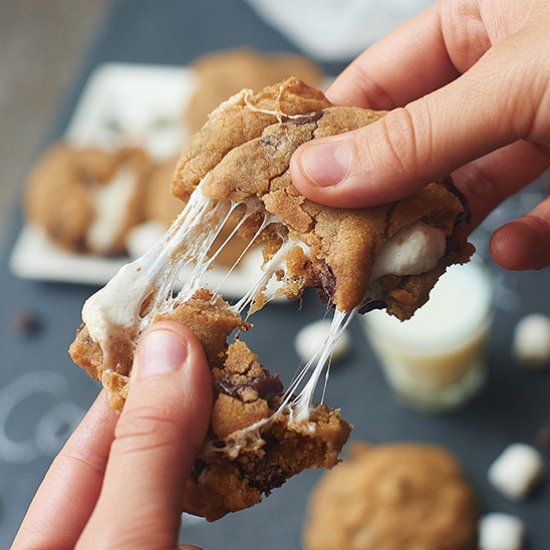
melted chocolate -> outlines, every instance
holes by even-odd
[[[361,314],[367,313],[370,311],[377,309],[382,309],[386,308],[387,304],[384,300],[373,300],[366,303],[362,306],[361,307],[358,312]]]
[[[194,461],[192,469],[192,474],[195,479],[199,479],[198,478],[207,465],[205,461],[199,458],[198,458]]]
[[[218,386],[221,392],[222,392],[233,397],[238,397],[239,390],[247,388],[251,388],[257,392],[260,398],[268,401],[283,392],[283,386],[278,375],[274,375],[266,373],[260,376],[252,378],[246,382],[237,384],[233,383],[228,377],[221,378],[218,382]]]
[[[323,115],[323,111],[315,112],[296,117],[283,117],[284,121],[295,126],[299,126],[311,123],[316,122],[321,119]]]

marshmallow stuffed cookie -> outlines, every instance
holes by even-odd
[[[357,210],[331,209],[308,201],[294,189],[288,172],[291,155],[300,144],[316,137],[341,133],[372,122],[385,114],[367,110],[332,106],[322,93],[292,78],[254,93],[246,89],[229,99],[211,114],[206,124],[183,149],[172,184],[173,193],[187,204],[163,239],[141,258],[126,266],[102,289],[86,301],[83,310],[83,323],[69,352],[75,361],[104,384],[116,409],[123,407],[138,336],[152,323],[161,319],[175,319],[187,325],[202,341],[211,367],[215,401],[209,432],[185,493],[183,508],[211,520],[254,504],[292,476],[309,467],[333,467],[351,429],[337,410],[315,403],[314,394],[317,383],[328,364],[335,341],[356,313],[381,306],[401,319],[408,319],[427,299],[430,290],[449,264],[467,261],[472,250],[465,237],[464,226],[468,219],[467,205],[450,180],[431,183],[415,195],[391,204]],[[307,286],[315,287],[335,309],[331,329],[322,349],[300,370],[285,392],[277,376],[269,373],[243,341],[230,335],[251,328],[241,317],[241,313],[261,308],[266,301],[265,288],[272,277],[279,280],[279,293],[295,299]],[[263,272],[239,302],[230,306],[213,290],[204,289],[204,275],[224,246],[212,253],[211,247],[229,220],[235,223],[232,232],[264,247]],[[182,281],[177,278],[183,265],[195,265],[192,273]]]

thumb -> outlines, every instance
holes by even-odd
[[[184,486],[195,458],[206,435],[212,399],[210,374],[203,350],[198,340],[188,329],[174,322],[163,321],[154,325],[144,335],[137,349],[127,401],[117,425],[100,498],[80,541],[80,547],[144,548],[149,546],[167,548],[176,546],[179,528]]]
[[[291,173],[293,182],[300,192],[312,200],[334,207],[357,207],[370,206],[396,200],[414,192],[428,182],[438,179],[466,163],[500,147],[521,138],[535,141],[548,139],[534,125],[545,93],[535,81],[525,77],[535,66],[536,57],[521,44],[525,37],[517,35],[513,38],[520,53],[514,64],[510,64],[510,44],[501,43],[493,47],[468,71],[459,78],[440,89],[401,108],[395,109],[370,125],[345,134],[310,141],[298,148],[291,161]]]

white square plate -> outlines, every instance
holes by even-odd
[[[157,159],[168,158],[178,152],[188,134],[181,124],[182,113],[195,87],[193,69],[178,67],[109,63],[98,67],[91,75],[82,93],[64,136],[67,141],[79,146],[92,145],[114,148],[122,143],[133,143],[144,147]],[[10,258],[10,267],[14,274],[23,278],[71,283],[103,285],[131,258],[109,258],[87,254],[78,254],[65,251],[52,242],[42,229],[27,223],[23,228],[16,242]],[[220,293],[229,298],[239,298],[247,291],[259,272],[260,260],[256,254],[249,254],[248,261],[244,261],[227,278],[224,270],[214,267],[208,274],[206,284],[211,288],[219,287]]]

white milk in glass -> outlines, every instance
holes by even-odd
[[[389,382],[398,395],[408,403],[424,409],[441,410],[459,406],[475,394],[481,387],[485,378],[484,349],[492,318],[492,284],[487,270],[478,259],[463,266],[452,266],[440,279],[430,294],[430,299],[410,320],[402,322],[382,311],[370,311],[362,319],[369,341],[379,358]]]

